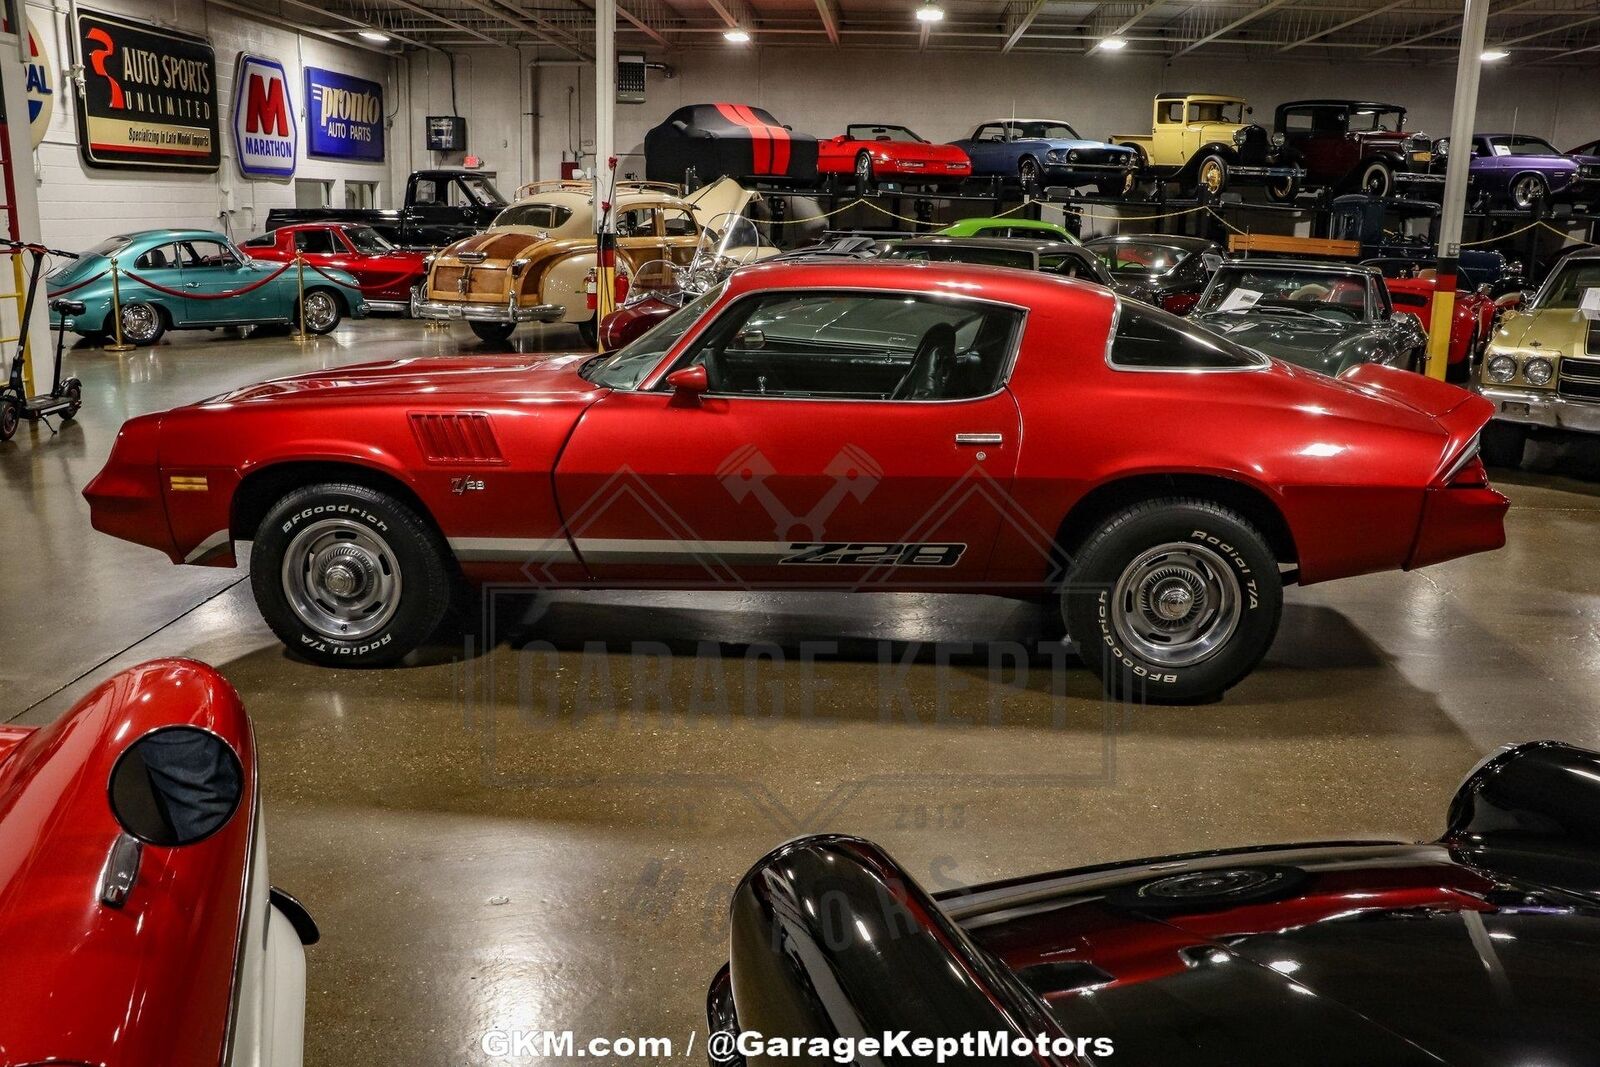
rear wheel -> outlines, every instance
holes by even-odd
[[[868,189],[873,181],[873,167],[870,154],[866,152],[860,152],[856,158],[854,172],[858,192],[863,192]]]
[[[1061,597],[1063,614],[1080,656],[1114,698],[1155,703],[1196,703],[1216,698],[1255,668],[1267,651],[1277,631],[1282,605],[1282,586],[1277,561],[1262,535],[1236,512],[1209,501],[1169,497],[1132,505],[1109,517],[1076,551]]]
[[[1522,424],[1493,420],[1485,427],[1480,438],[1480,455],[1487,466],[1514,469],[1519,468],[1523,461],[1529,434],[1528,426]]]
[[[509,340],[516,328],[516,323],[487,322],[473,321],[468,325],[476,337],[481,341],[488,343],[503,343]]]
[[[446,546],[435,530],[406,503],[386,493],[356,484],[325,483],[294,490],[272,507],[256,530],[251,562],[251,585],[262,616],[287,648],[316,663],[333,666],[378,666],[396,662],[427,639],[440,624],[451,602],[452,587]]]
[[[163,336],[167,328],[166,317],[159,306],[144,302],[134,302],[121,305],[121,331],[123,340],[127,343],[140,346],[153,345]]]
[[[13,398],[0,398],[0,442],[9,441],[15,434],[20,424],[20,406]]]

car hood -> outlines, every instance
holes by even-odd
[[[1343,324],[1326,320],[1284,316],[1223,313],[1212,313],[1191,318],[1208,329],[1224,335],[1234,342],[1308,369],[1330,372],[1336,371],[1341,357],[1334,351],[1341,342],[1366,328],[1360,323]]]
[[[237,389],[202,402],[204,408],[293,400],[345,402],[362,399],[388,399],[401,396],[423,399],[457,398],[463,395],[533,400],[563,396],[586,396],[600,391],[577,373],[592,352],[542,356],[427,357],[361,364],[274,379]]]
[[[1593,984],[1600,970],[1600,912],[1584,900],[1497,874],[1485,874],[1443,846],[1346,843],[1208,854],[1031,878],[948,897],[942,905],[971,936],[1041,996],[1068,1033],[1110,1036],[1119,1061],[1213,1067],[1262,1061],[1267,1050],[1293,1050],[1292,1061],[1307,1067],[1600,1062],[1600,1032],[1591,1024]]]
[[[1504,316],[1493,340],[1493,347],[1497,349],[1521,349],[1549,356],[1583,356],[1586,351],[1589,322],[1578,309],[1553,308],[1528,312],[1515,312]]]

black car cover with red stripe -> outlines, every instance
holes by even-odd
[[[646,174],[648,180],[683,183],[690,170],[701,184],[722,177],[801,183],[816,181],[817,141],[813,136],[788,130],[764,109],[742,104],[720,103],[690,105],[678,109],[645,136]]]

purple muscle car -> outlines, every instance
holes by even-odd
[[[1472,156],[1470,164],[1470,187],[1474,195],[1490,205],[1526,209],[1543,200],[1573,200],[1586,193],[1600,191],[1600,161],[1583,161],[1565,156],[1544,139],[1524,134],[1475,134],[1472,140]],[[1436,155],[1447,155],[1450,146],[1447,139],[1438,142]]]

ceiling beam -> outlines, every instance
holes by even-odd
[[[463,0],[470,6],[534,36],[543,42],[570,52],[581,59],[590,59],[593,55],[582,47],[577,38],[560,27],[539,16],[525,14],[513,8],[484,0]]]
[[[1045,6],[1047,0],[1036,0],[1018,17],[1016,23],[1009,30],[1001,48],[1001,53],[1009,53],[1021,39]]]
[[[1106,36],[1119,37],[1123,35],[1152,11],[1162,5],[1167,0],[1152,0],[1140,8],[1132,15],[1113,30]]]
[[[1458,16],[1426,32],[1373,50],[1369,55],[1375,56],[1411,45],[1459,29],[1461,25],[1461,18]],[[1508,5],[1497,10],[1490,8],[1489,17],[1493,17],[1508,14],[1544,1],[1542,0],[1519,0],[1519,2]]]
[[[753,20],[750,9],[740,0],[707,0],[711,8],[723,21],[727,28],[742,28],[748,32],[753,30]]]
[[[840,42],[840,16],[836,0],[815,0],[819,18],[831,44],[837,46]]]
[[[1358,24],[1366,20],[1413,3],[1415,0],[1389,0],[1391,1],[1368,12],[1362,13],[1330,27],[1283,46],[1279,51],[1287,52]]]
[[[1262,6],[1216,30],[1197,39],[1173,55],[1173,60],[1201,47],[1258,18],[1292,2],[1292,0],[1268,0]]]

